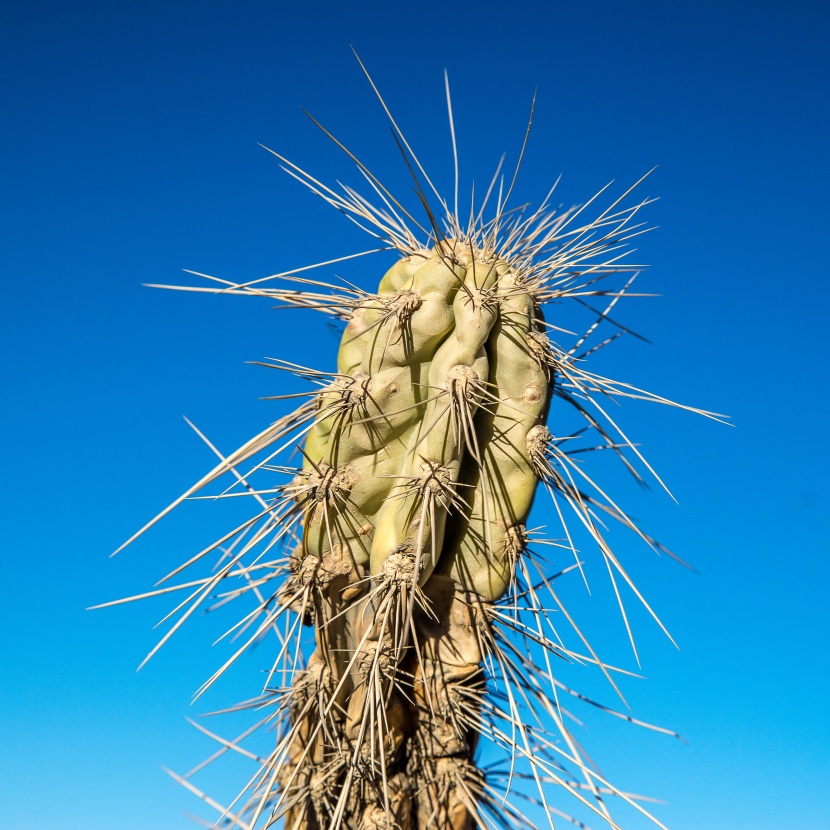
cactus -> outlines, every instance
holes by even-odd
[[[268,297],[281,305],[311,309],[345,323],[334,372],[320,371],[273,359],[262,363],[310,382],[307,399],[228,457],[125,544],[130,543],[171,509],[226,476],[233,480],[221,495],[246,494],[257,504],[253,516],[168,575],[167,580],[216,553],[220,562],[209,576],[142,595],[182,589],[190,592],[164,641],[209,598],[254,600],[234,630],[242,644],[203,688],[209,687],[238,656],[274,629],[277,654],[260,695],[242,707],[259,713],[259,726],[275,729],[275,743],[236,801],[220,809],[222,827],[266,827],[282,818],[286,830],[465,830],[473,826],[534,827],[513,799],[535,800],[540,814],[584,824],[551,802],[556,785],[610,827],[618,827],[607,803],[616,797],[648,816],[639,798],[615,788],[594,769],[566,722],[568,696],[630,721],[632,717],[585,698],[560,679],[559,664],[591,664],[613,682],[614,669],[599,658],[560,599],[555,582],[581,567],[578,538],[590,538],[605,562],[618,597],[626,584],[655,617],[608,543],[604,522],[611,520],[633,531],[654,550],[663,551],[589,476],[580,454],[590,449],[614,453],[635,477],[652,470],[607,412],[607,402],[628,398],[672,402],[589,371],[586,357],[628,330],[611,321],[610,311],[630,291],[638,266],[626,264],[627,240],[642,231],[638,214],[648,200],[628,204],[631,188],[588,221],[586,208],[556,211],[547,199],[535,211],[510,205],[516,175],[506,189],[497,176],[466,224],[458,211],[458,173],[453,207],[439,193],[389,115],[424,210],[421,222],[351,153],[382,203],[377,207],[351,188],[333,191],[279,155],[283,168],[400,255],[373,291],[349,284],[330,284],[291,272],[257,282],[189,288]],[[553,537],[526,526],[538,490],[550,495],[560,530]],[[568,333],[567,303],[590,308],[596,316],[583,334]],[[585,424],[575,433],[557,429],[569,407]],[[255,758],[238,739],[221,739],[222,748]],[[592,346],[599,324],[617,326],[614,334]],[[565,646],[565,628],[571,628],[579,647]],[[539,552],[550,549],[555,568]]]

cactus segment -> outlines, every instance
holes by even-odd
[[[647,728],[665,732],[584,697],[559,679],[560,664],[592,663],[618,688],[559,597],[554,582],[581,563],[578,540],[594,542],[609,573],[630,635],[619,586],[626,585],[657,619],[612,551],[600,518],[610,518],[662,551],[590,477],[577,451],[610,450],[639,480],[638,465],[654,471],[607,413],[607,401],[628,397],[679,406],[635,387],[587,371],[583,360],[626,329],[592,346],[588,341],[634,281],[624,255],[641,203],[625,208],[619,199],[588,222],[579,210],[508,208],[513,186],[490,188],[466,226],[443,198],[436,212],[425,194],[438,192],[392,120],[427,219],[423,225],[358,161],[359,168],[384,203],[376,208],[349,187],[337,194],[279,155],[287,171],[401,255],[373,289],[336,286],[290,274],[217,290],[271,297],[286,306],[316,309],[345,322],[333,374],[278,361],[267,363],[315,384],[308,400],[233,453],[137,534],[131,542],[177,505],[229,473],[235,480],[220,496],[247,495],[257,502],[256,514],[170,573],[163,582],[218,550],[219,569],[202,579],[152,592],[189,589],[179,617],[154,651],[218,588],[233,583],[214,608],[243,596],[256,604],[232,630],[244,641],[202,691],[246,650],[274,631],[280,644],[260,697],[238,707],[260,712],[260,726],[276,726],[276,743],[267,757],[240,748],[241,738],[222,745],[257,761],[260,767],[238,799],[222,811],[221,826],[261,830],[281,821],[287,830],[531,830],[537,827],[508,796],[514,791],[546,814],[588,825],[553,806],[550,789],[557,785],[605,826],[619,828],[607,805],[612,796],[661,825],[632,795],[603,780],[572,734],[560,692]],[[584,309],[591,298],[611,298],[569,349],[559,344],[564,303]],[[527,526],[536,491],[549,493],[565,538],[544,539]],[[557,432],[563,408],[581,419],[585,427],[571,434]],[[579,642],[573,650],[566,646],[551,609],[572,628]],[[275,457],[299,448],[300,468],[276,466]],[[476,766],[484,751],[506,753],[505,765]],[[536,551],[542,544],[559,563],[555,574]],[[597,437],[595,445],[571,448],[582,431]],[[561,547],[578,557],[575,565],[559,561]],[[622,287],[605,287],[617,274],[626,277]],[[549,304],[556,326],[544,320]],[[483,216],[494,200],[494,217]]]

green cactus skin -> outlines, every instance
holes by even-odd
[[[180,503],[230,473],[237,491],[257,499],[256,515],[171,572],[162,583],[218,550],[221,564],[208,577],[141,596],[188,588],[179,619],[151,654],[218,589],[223,599],[253,598],[255,606],[234,629],[244,640],[232,658],[204,685],[207,689],[242,652],[274,629],[281,643],[261,696],[243,706],[259,712],[260,726],[277,726],[275,745],[237,800],[222,811],[221,827],[266,828],[281,820],[286,830],[464,830],[474,827],[535,828],[508,796],[516,789],[551,817],[568,816],[552,803],[557,786],[608,827],[618,828],[606,802],[620,800],[661,826],[633,797],[601,778],[573,736],[560,697],[575,697],[627,720],[634,720],[575,692],[554,671],[563,662],[593,663],[615,686],[610,674],[561,601],[552,583],[575,565],[579,530],[605,560],[627,626],[619,585],[628,585],[653,615],[611,549],[601,518],[635,531],[648,545],[665,551],[640,529],[591,478],[569,447],[579,434],[556,433],[562,408],[576,412],[597,442],[584,448],[614,452],[633,474],[644,458],[607,414],[606,402],[627,397],[670,403],[665,399],[588,371],[583,359],[602,344],[585,346],[634,279],[621,251],[642,203],[622,208],[620,198],[589,222],[580,209],[513,212],[507,205],[514,185],[500,191],[492,218],[483,219],[484,204],[466,227],[439,196],[440,210],[427,209],[431,233],[419,240],[406,220],[412,216],[361,163],[357,164],[386,205],[375,209],[348,187],[338,194],[278,155],[288,172],[397,250],[401,258],[381,277],[376,293],[283,274],[273,284],[225,284],[220,293],[246,293],[333,315],[345,324],[332,375],[276,361],[264,364],[309,379],[316,385],[308,400],[231,454],[125,544],[129,544]],[[569,349],[559,344],[565,303],[589,297],[611,298]],[[544,539],[526,526],[538,490],[549,492],[563,535]],[[434,188],[393,121],[410,170],[426,182],[418,197],[425,207]],[[476,767],[482,744],[507,755],[507,773]],[[564,550],[556,576],[535,551],[540,544]],[[275,457],[303,444],[298,468],[276,467]],[[579,649],[565,646],[552,607],[577,636]],[[234,739],[221,745],[256,759]],[[546,321],[543,311],[550,304],[556,327]],[[250,481],[271,477],[260,491]],[[606,286],[617,275],[624,275],[623,285]]]

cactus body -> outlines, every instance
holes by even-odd
[[[246,633],[238,652],[205,685],[210,685],[239,654],[274,629],[282,643],[261,695],[247,706],[267,713],[260,725],[277,725],[276,743],[238,800],[222,811],[222,826],[262,828],[282,819],[286,830],[466,830],[471,827],[535,827],[504,794],[530,780],[536,792],[528,796],[549,818],[570,816],[550,803],[549,787],[558,785],[610,827],[618,827],[606,804],[610,795],[645,813],[635,797],[602,780],[573,736],[561,698],[575,697],[615,714],[574,691],[559,678],[556,666],[562,661],[592,663],[611,680],[610,672],[577,627],[555,590],[554,580],[582,563],[575,538],[590,539],[606,563],[618,597],[623,583],[645,604],[606,540],[605,519],[635,531],[648,545],[660,550],[589,476],[576,452],[602,449],[617,455],[632,473],[645,459],[606,413],[607,401],[626,397],[671,402],[586,370],[584,357],[617,337],[585,345],[633,281],[620,253],[641,204],[621,208],[619,200],[588,222],[578,209],[558,213],[544,204],[534,213],[509,211],[510,186],[487,221],[482,207],[466,227],[441,199],[439,211],[427,210],[431,231],[420,240],[402,216],[412,218],[364,165],[357,163],[387,207],[375,208],[348,188],[338,195],[283,158],[289,172],[396,249],[401,257],[372,289],[329,285],[287,273],[269,283],[225,284],[220,291],[271,297],[286,305],[315,308],[345,323],[332,374],[277,361],[265,363],[314,382],[309,399],[218,464],[171,507],[230,473],[238,489],[257,500],[257,515],[187,561],[193,565],[215,550],[222,556],[211,576],[181,585],[192,591],[176,627],[219,588],[222,598],[251,597],[256,605],[234,629]],[[568,348],[557,341],[564,303],[594,297],[607,304]],[[551,495],[562,534],[546,539],[527,529],[529,511],[540,488]],[[508,755],[508,767],[477,767],[483,744]],[[570,434],[556,430],[562,408],[576,412],[585,427]],[[543,544],[563,553],[558,575],[533,549]],[[299,467],[276,466],[275,457],[302,443]],[[574,631],[580,647],[567,648],[560,633],[563,624]],[[414,155],[409,168],[422,172],[426,191],[433,187]],[[255,757],[233,739],[222,746]],[[595,442],[579,446],[581,432],[593,433]],[[622,273],[624,281],[609,288],[606,281]],[[260,490],[251,481],[266,476],[269,482]]]
[[[300,572],[314,572],[307,584],[315,596],[316,655],[335,690],[312,715],[305,715],[288,754],[300,757],[308,772],[283,783],[284,801],[298,803],[288,813],[287,826],[328,827],[335,819],[355,829],[370,819],[413,827],[468,827],[474,816],[464,792],[481,786],[474,762],[476,733],[455,710],[467,692],[472,708],[482,691],[482,649],[477,620],[503,594],[513,575],[506,540],[511,532],[521,534],[539,478],[526,451],[527,431],[543,422],[550,396],[549,377],[528,352],[527,335],[536,332],[537,309],[506,263],[447,241],[398,263],[382,279],[375,304],[355,312],[365,327],[346,326],[337,365],[354,371],[320,395],[321,402],[362,389],[363,417],[354,419],[324,404],[303,451],[310,475],[326,492],[305,509]],[[325,770],[327,791],[361,793],[336,804],[316,804],[306,797],[310,780]],[[392,803],[388,803],[387,779],[401,780]],[[342,688],[343,705],[333,706]]]

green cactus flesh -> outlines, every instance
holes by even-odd
[[[237,491],[258,501],[256,515],[186,562],[191,567],[216,550],[221,562],[208,577],[178,585],[191,591],[171,632],[218,591],[223,601],[244,597],[255,602],[234,630],[243,643],[207,687],[244,651],[274,629],[279,651],[260,696],[246,706],[264,713],[259,725],[276,727],[276,742],[264,757],[224,738],[221,746],[258,760],[259,768],[238,800],[221,809],[220,825],[254,829],[282,821],[287,830],[465,830],[474,826],[532,829],[536,823],[509,799],[512,792],[535,803],[544,823],[569,814],[552,805],[556,785],[608,826],[618,827],[606,803],[611,796],[644,813],[636,798],[602,779],[571,732],[562,698],[576,698],[617,714],[577,693],[559,677],[559,664],[591,664],[611,680],[611,671],[590,646],[553,586],[563,574],[580,566],[579,536],[599,549],[622,609],[621,589],[626,585],[653,615],[608,544],[604,519],[618,523],[660,550],[590,477],[578,452],[583,431],[596,437],[581,449],[606,449],[634,473],[645,461],[607,413],[607,403],[624,397],[671,402],[589,371],[584,358],[599,347],[586,343],[633,282],[621,252],[641,204],[621,208],[620,199],[589,222],[576,210],[510,211],[500,193],[494,219],[483,220],[484,205],[466,228],[441,199],[441,224],[429,210],[430,233],[419,242],[390,193],[360,164],[389,210],[375,209],[349,189],[338,195],[283,159],[291,173],[397,250],[401,258],[385,273],[375,293],[350,285],[340,288],[289,273],[257,285],[225,283],[219,291],[270,297],[286,305],[318,309],[345,322],[334,374],[276,361],[266,363],[316,384],[307,400],[222,461],[171,507],[230,473]],[[568,300],[584,308],[590,297],[607,298],[588,326],[566,349],[563,310]],[[562,534],[547,539],[526,526],[538,490],[550,493]],[[567,409],[583,420],[584,428],[564,434],[555,427]],[[302,449],[299,467],[276,466],[275,457]],[[560,564],[552,569],[534,549],[552,550]],[[579,647],[565,646],[561,628],[571,628]],[[506,765],[477,765],[501,751]],[[608,279],[623,274],[622,284],[607,288]],[[424,170],[413,156],[409,169]]]

